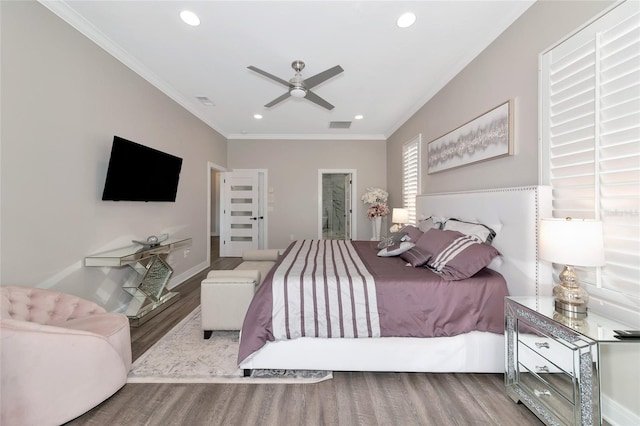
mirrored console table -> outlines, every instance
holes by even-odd
[[[173,251],[191,246],[192,238],[171,238],[153,246],[134,244],[129,246],[95,254],[85,257],[85,267],[120,267],[129,266],[133,271],[122,289],[132,296],[125,313],[128,317],[132,326],[139,326],[179,299],[179,293],[168,291],[166,287],[173,270],[167,262],[167,256]]]

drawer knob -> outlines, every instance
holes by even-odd
[[[538,348],[550,348],[549,344],[546,342],[535,342],[535,346]]]
[[[536,372],[541,372],[548,373],[549,371],[549,367],[545,365],[543,366],[535,366]]]
[[[535,395],[539,397],[542,396],[551,396],[551,394],[549,390],[539,390],[535,389],[534,392]]]

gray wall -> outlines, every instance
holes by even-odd
[[[266,169],[268,173],[268,186],[274,190],[270,195],[273,201],[269,203],[268,222],[269,248],[285,248],[290,244],[292,234],[294,239],[317,239],[318,221],[318,169],[355,169],[357,178],[356,199],[354,214],[357,219],[357,229],[354,239],[370,239],[372,234],[371,225],[366,216],[365,206],[359,199],[368,187],[373,186],[386,187],[386,141],[310,140],[230,140],[228,147],[228,169]]]
[[[533,5],[512,25],[393,134],[388,140],[387,155],[388,184],[393,201],[397,200],[401,193],[401,145],[422,133],[422,193],[529,185],[538,183],[538,55],[547,48],[602,11],[613,2],[581,1],[539,1]],[[426,169],[426,149],[428,143],[508,100],[515,100],[515,155],[428,175]]]
[[[388,185],[392,202],[399,202],[401,191],[401,146],[418,134],[422,134],[422,193],[505,187],[538,184],[538,55],[590,20],[613,3],[609,1],[538,1],[388,139],[387,162]],[[515,155],[429,175],[426,171],[426,144],[509,99],[515,100]],[[609,397],[602,402],[607,416],[621,411],[610,404],[612,400],[636,416],[640,416],[640,387],[636,379],[640,374],[638,349],[620,345],[607,345],[602,352],[602,392]]]
[[[1,208],[1,284],[55,288],[96,301],[110,309],[116,309],[122,302],[122,293],[119,289],[125,270],[83,267],[83,258],[89,254],[130,244],[132,239],[140,239],[166,232],[173,236],[193,237],[193,245],[187,259],[181,251],[173,256],[175,282],[206,267],[207,183],[208,179],[207,160],[222,166],[226,164],[226,140],[136,74],[36,2],[11,2],[1,1],[1,137],[2,143],[1,176],[2,203]],[[102,202],[101,195],[114,134],[184,158],[176,203]],[[132,184],[148,185],[153,181]]]

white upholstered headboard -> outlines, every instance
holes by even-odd
[[[539,260],[537,247],[539,219],[551,216],[551,188],[547,186],[528,186],[474,191],[429,194],[417,196],[417,219],[421,220],[431,216],[439,218],[457,218],[461,220],[482,223],[494,229],[498,233],[491,244],[498,249],[502,255],[498,262],[494,261],[490,266],[502,274],[506,279],[510,295],[527,296],[551,296],[551,265]]]

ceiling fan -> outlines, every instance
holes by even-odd
[[[307,79],[302,79],[301,72],[305,65],[303,61],[297,60],[292,62],[291,66],[295,71],[295,75],[288,81],[275,76],[267,72],[253,66],[248,66],[248,69],[252,70],[281,84],[289,88],[288,92],[266,104],[265,107],[271,107],[283,101],[291,96],[298,98],[305,98],[331,111],[335,107],[310,90],[319,84],[339,74],[344,71],[341,66],[338,65],[326,70]]]

